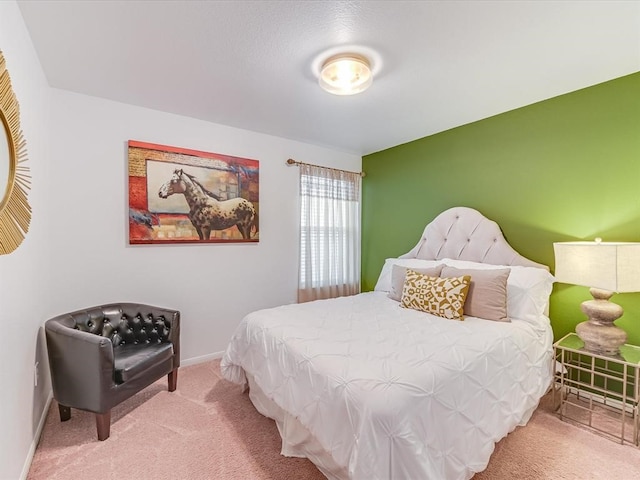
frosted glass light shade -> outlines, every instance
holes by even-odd
[[[319,78],[319,85],[325,90],[330,93],[338,95],[351,95],[363,92],[372,84],[373,78],[369,63],[366,58],[353,54],[341,54],[329,58],[322,66]]]
[[[620,293],[640,291],[640,243],[630,242],[559,242],[554,244],[556,268],[554,276],[558,282],[596,288]]]

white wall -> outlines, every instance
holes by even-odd
[[[14,480],[20,477],[26,461],[35,447],[34,437],[50,390],[46,354],[41,327],[49,301],[48,281],[50,270],[48,264],[49,211],[47,207],[48,187],[46,183],[48,158],[47,145],[48,127],[47,116],[49,89],[16,3],[1,1],[0,6],[0,44],[20,107],[21,126],[27,142],[28,162],[32,176],[32,189],[28,197],[33,211],[30,230],[23,244],[10,255],[0,256],[0,323],[3,338],[0,350],[0,426],[0,479]],[[37,360],[40,365],[40,383],[34,388],[34,365]]]
[[[178,308],[182,314],[182,359],[191,359],[222,351],[242,317],[252,310],[295,301],[297,284],[298,234],[298,168],[286,166],[285,160],[290,157],[307,162],[358,170],[361,166],[361,157],[283,139],[54,89],[52,93],[51,153],[53,167],[47,180],[54,189],[48,203],[53,212],[49,243],[54,254],[50,260],[53,269],[52,298],[45,308],[50,315],[88,306],[117,301],[143,302]],[[127,143],[130,139],[260,160],[260,242],[255,244],[160,245],[128,246]]]
[[[0,354],[0,426],[0,480],[12,480],[24,477],[37,442],[37,434],[50,393],[50,385],[42,325],[48,317],[67,311],[114,301],[135,301],[174,307],[182,311],[182,359],[197,361],[223,351],[236,325],[251,310],[295,301],[297,281],[298,168],[285,166],[288,157],[307,162],[359,171],[361,157],[306,144],[49,88],[18,9],[14,1],[0,1],[0,49],[4,53],[21,109],[22,128],[26,136],[33,184],[29,199],[34,211],[30,231],[21,247],[10,255],[0,257],[0,312],[4,339]],[[128,215],[126,141],[131,139],[260,160],[260,242],[256,244],[129,246],[127,241]],[[40,362],[38,387],[34,387],[34,362]]]

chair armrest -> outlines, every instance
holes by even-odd
[[[174,368],[178,368],[180,364],[180,312],[176,310],[155,307],[157,311],[161,312],[170,326],[169,341],[173,344],[174,352]]]
[[[106,393],[115,386],[114,377],[114,362],[113,347],[110,339],[97,335],[75,329],[75,320],[68,314],[55,317],[45,322],[45,330],[53,390],[55,399],[63,405],[99,413],[106,409],[103,399],[107,397]]]

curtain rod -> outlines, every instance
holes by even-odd
[[[342,172],[358,174],[362,177],[363,177],[367,176],[365,172],[356,172],[345,170],[334,168],[326,167],[318,165],[301,162],[289,158],[286,162],[288,166],[295,165],[297,166],[302,165],[306,165],[316,167],[324,168],[330,170]]]

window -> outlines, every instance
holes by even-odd
[[[361,189],[360,174],[339,170],[300,164],[300,239],[299,302],[323,298],[328,298],[359,293],[360,289],[360,205]]]

